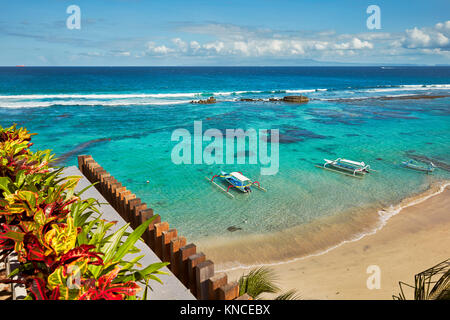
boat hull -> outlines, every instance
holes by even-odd
[[[402,165],[406,168],[408,168],[417,171],[428,173],[432,173],[434,170],[434,168],[427,168],[413,165],[405,163],[402,163]]]
[[[231,180],[227,178],[224,179],[231,185],[240,191],[244,193],[252,192],[250,191],[252,190],[248,187],[240,186],[233,183],[232,180]]]
[[[326,164],[325,163],[324,167],[330,169],[338,171],[340,171],[353,175],[363,176],[368,172],[364,171],[355,171],[355,169],[349,168],[334,164],[330,163]]]

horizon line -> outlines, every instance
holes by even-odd
[[[397,67],[450,67],[450,64],[436,64],[432,65],[422,64],[378,64],[380,65],[373,64],[368,65],[181,65],[183,66],[177,65],[79,65],[81,66],[73,65],[60,65],[56,66],[32,65],[0,65],[0,68],[19,68],[42,67],[56,68],[61,67],[124,67],[162,67],[160,68],[169,67],[211,67],[221,67],[225,68],[230,67],[256,67],[254,68],[261,67],[321,67],[327,68],[332,67]]]

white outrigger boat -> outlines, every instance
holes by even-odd
[[[335,160],[331,160],[325,159],[325,163],[322,165],[316,165],[316,167],[344,174],[349,176],[356,177],[363,177],[367,173],[374,171],[376,170],[370,169],[370,165],[368,165],[363,162],[359,162],[341,158]]]
[[[252,181],[248,178],[244,176],[241,172],[232,172],[230,173],[222,172],[218,175],[215,175],[210,179],[206,177],[205,178],[223,191],[228,195],[233,198],[235,197],[229,192],[230,188],[235,188],[244,193],[248,193],[252,191],[251,187],[254,185],[257,189],[264,191],[268,191],[259,185],[261,184],[257,181]],[[213,181],[217,177],[222,178],[230,184],[226,190],[221,186]]]
[[[402,162],[402,166],[418,171],[429,173],[433,172],[435,170],[436,166],[431,162],[429,162],[428,166],[426,166],[419,164],[417,161],[411,160],[407,161]]]

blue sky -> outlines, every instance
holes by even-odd
[[[321,0],[257,0],[211,0],[207,1],[183,0],[150,1],[146,0],[28,0],[0,1],[0,65],[87,65],[286,65],[373,64],[450,64],[450,0],[409,1]],[[69,30],[66,26],[68,5],[78,5],[81,10],[81,29]],[[369,5],[377,5],[381,12],[381,30],[369,30],[365,22],[370,15],[365,12]]]

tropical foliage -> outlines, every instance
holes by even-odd
[[[393,296],[394,300],[406,300],[407,298],[403,286],[413,289],[413,300],[450,300],[450,258],[420,273],[415,275],[415,285],[410,285],[403,282],[399,282],[400,292],[398,296]]]
[[[260,299],[262,294],[272,294],[279,293],[281,289],[276,285],[277,279],[276,275],[273,270],[266,267],[262,267],[255,269],[251,270],[248,274],[241,276],[239,280],[239,295],[247,294],[254,299]],[[291,290],[280,294],[273,299],[277,300],[295,300],[299,299],[299,296],[295,290]]]
[[[20,282],[26,285],[29,293],[27,299],[50,300],[96,300],[101,299],[112,300],[135,299],[141,288],[138,283],[145,287],[143,298],[146,298],[149,280],[160,281],[157,275],[163,273],[159,270],[168,263],[153,264],[143,269],[138,269],[140,259],[144,256],[138,256],[130,261],[125,261],[125,255],[139,253],[135,244],[153,220],[148,220],[131,233],[126,233],[127,225],[112,233],[110,229],[116,224],[102,219],[95,199],[81,199],[80,195],[86,190],[76,193],[75,188],[81,176],[62,177],[62,168],[57,169],[49,167],[54,159],[49,150],[32,152],[31,134],[24,128],[17,129],[15,125],[9,128],[0,128],[0,260],[16,251],[20,265],[9,277],[20,274],[20,280],[1,280],[5,282]]]

